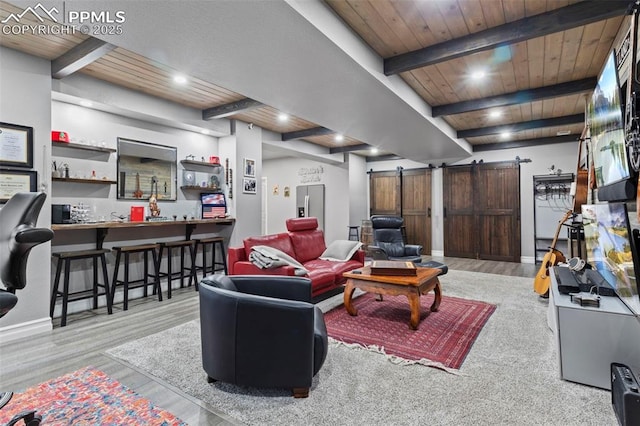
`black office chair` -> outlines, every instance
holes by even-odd
[[[26,270],[27,262],[31,249],[38,245],[51,240],[54,236],[52,229],[35,227],[39,214],[46,198],[46,193],[16,193],[0,210],[0,280],[4,289],[0,288],[0,318],[7,314],[17,303],[18,299],[14,292],[23,289],[26,285]],[[22,419],[26,425],[40,425],[41,417],[35,414],[35,411],[24,411],[13,417],[7,425],[15,425]],[[0,392],[0,408],[7,404],[12,396],[12,392]]]
[[[421,257],[422,245],[417,245],[405,244],[401,228],[403,224],[403,218],[398,216],[390,216],[376,215],[371,217],[373,233],[373,245],[368,245],[368,251],[374,260],[392,260],[414,262],[421,262]]]

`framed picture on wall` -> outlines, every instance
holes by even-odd
[[[0,122],[0,166],[31,168],[33,167],[33,127],[29,127]]]
[[[15,194],[19,192],[36,192],[37,188],[37,172],[35,171],[18,170],[0,169],[0,202],[6,202]]]
[[[258,193],[257,192],[256,183],[256,179],[254,178],[243,178],[243,193],[254,194]]]
[[[254,177],[256,176],[255,165],[255,160],[246,158],[244,158],[244,169],[243,167],[244,172],[244,176],[249,177]]]

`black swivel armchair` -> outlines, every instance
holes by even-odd
[[[368,246],[369,251],[374,260],[392,260],[414,262],[421,262],[421,256],[422,246],[405,244],[402,233],[401,228],[403,224],[403,218],[398,216],[390,216],[376,215],[371,217],[372,228],[373,232],[373,245]]]
[[[7,314],[16,304],[18,299],[14,292],[23,289],[26,285],[26,269],[28,257],[32,248],[53,238],[53,230],[46,228],[35,228],[39,214],[46,198],[46,193],[16,193],[0,210],[0,281],[4,288],[0,288],[0,318]],[[22,419],[26,425],[35,425],[40,423],[41,418],[32,411],[24,411],[15,416],[7,425],[17,424]],[[11,399],[12,392],[0,392],[0,409]]]
[[[328,348],[328,340],[324,317],[320,309],[311,303],[311,283],[308,278],[283,276],[235,276],[211,275],[203,279],[199,285],[201,332],[203,367],[208,376],[208,382],[220,381],[245,386],[292,389],[294,398],[307,397],[314,377],[325,361]]]

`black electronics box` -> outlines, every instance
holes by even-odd
[[[51,220],[52,224],[67,224],[71,223],[70,212],[70,204],[52,204],[52,215]]]
[[[630,368],[623,364],[617,363],[611,363],[611,391],[613,408],[620,425],[625,426],[637,425],[640,424],[640,393],[635,375]]]

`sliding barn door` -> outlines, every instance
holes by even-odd
[[[475,207],[479,223],[479,231],[478,250],[480,259],[520,262],[521,249],[520,238],[520,197],[519,190],[520,186],[519,165],[514,162],[480,164],[477,168]]]
[[[444,239],[444,252],[445,256],[472,258],[476,258],[477,251],[475,235],[477,231],[475,218],[473,189],[474,179],[474,169],[472,165],[445,167],[443,173]]]
[[[401,215],[401,187],[400,176],[397,171],[386,171],[382,172],[370,172],[370,215]]]
[[[446,256],[520,262],[520,179],[519,166],[515,161],[446,167],[443,174],[444,208],[444,248]]]
[[[402,198],[402,214],[406,231],[407,241],[410,244],[418,244],[423,246],[422,254],[430,256],[432,243],[431,238],[431,202],[432,174],[430,169],[418,169],[416,170],[403,170],[401,176]]]

